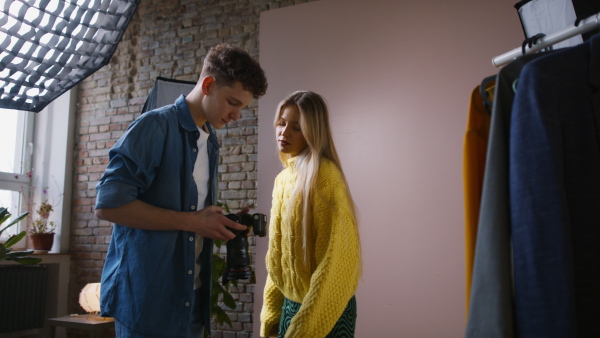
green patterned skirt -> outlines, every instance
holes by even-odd
[[[350,338],[354,337],[357,314],[356,298],[353,296],[348,303],[348,304],[341,316],[326,338]],[[292,319],[300,309],[301,304],[292,301],[285,298],[282,309],[282,313],[279,326],[279,332],[278,334],[280,338],[284,337]]]

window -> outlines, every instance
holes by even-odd
[[[12,215],[11,219],[16,217],[20,214],[25,211],[24,203],[22,199],[22,194],[28,194],[28,179],[26,173],[30,170],[31,164],[31,155],[33,147],[32,139],[33,137],[33,127],[34,113],[14,110],[0,109],[0,116],[2,119],[0,125],[0,169],[0,206],[7,208]],[[24,221],[17,226],[13,226],[2,235],[7,237],[25,229]]]

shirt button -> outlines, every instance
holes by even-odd
[[[188,303],[187,301],[185,304],[186,307],[189,307],[190,305],[189,301]]]
[[[194,239],[194,237],[190,236],[189,239],[189,241],[193,241]]]
[[[196,206],[191,206],[191,210],[195,210],[196,208]]]
[[[193,148],[193,152],[197,152],[197,148]]]
[[[192,270],[188,270],[188,274],[192,275],[191,274],[194,272]]]

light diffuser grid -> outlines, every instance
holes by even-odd
[[[39,112],[50,102],[109,62],[137,7],[140,0],[0,0],[0,108],[14,109]]]

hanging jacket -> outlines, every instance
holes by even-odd
[[[510,132],[510,154],[509,159],[511,227],[514,262],[515,310],[518,337],[600,337],[600,223],[600,34],[586,43],[539,58],[525,66],[521,74],[512,113]]]

